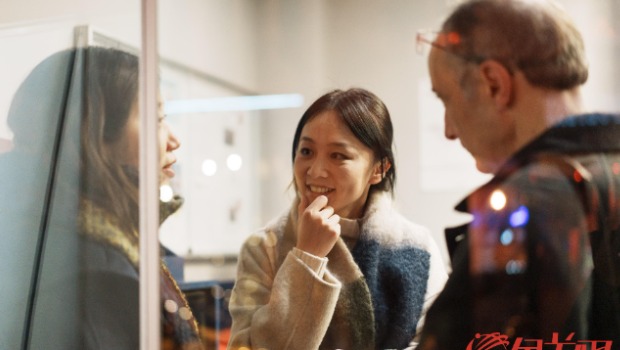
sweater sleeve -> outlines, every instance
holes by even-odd
[[[296,258],[301,260],[307,266],[321,279],[323,278],[325,273],[328,260],[328,257],[321,258],[304,251],[297,248],[293,248],[292,253]]]
[[[303,260],[292,252],[288,252],[281,265],[277,266],[276,254],[277,246],[275,235],[268,233],[250,237],[242,248],[237,269],[237,279],[231,295],[229,307],[233,321],[228,349],[258,348],[273,349],[317,349],[325,335],[334,311],[342,284],[326,269],[321,276]]]

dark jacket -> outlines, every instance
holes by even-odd
[[[81,262],[81,291],[81,333],[83,349],[124,349],[131,350],[139,348],[140,331],[139,326],[139,261],[137,240],[137,232],[131,235],[120,228],[109,212],[84,199],[80,206],[79,222]],[[162,301],[161,317],[162,331],[162,349],[197,350],[203,349],[195,319],[182,292],[162,260],[160,268],[160,293]],[[161,207],[160,217],[162,221],[180,206],[182,200],[177,199]]]
[[[419,349],[474,349],[484,340],[510,348],[509,344],[533,345],[539,340],[554,349],[563,342],[571,348],[584,344],[603,346],[612,343],[620,346],[620,155],[620,116],[591,114],[569,118],[551,128],[515,154],[488,183],[476,190],[457,205],[456,210],[472,214],[473,220],[469,224],[446,230],[446,238],[452,261],[453,271],[443,291],[428,311]]]

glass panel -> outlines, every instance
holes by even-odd
[[[113,151],[113,146],[127,143],[127,129],[111,122],[137,113],[138,79],[138,56],[130,56],[131,64],[123,66],[93,53],[93,48],[74,48],[76,42],[86,43],[77,28],[84,23],[109,31],[126,42],[135,43],[140,39],[140,19],[139,2],[114,1],[83,5],[53,2],[28,6],[23,3],[10,5],[3,12],[0,43],[7,51],[0,59],[0,72],[4,77],[0,93],[0,194],[3,200],[0,206],[0,253],[6,260],[0,268],[0,349],[86,349],[96,347],[136,350],[139,344],[137,254],[120,254],[133,248],[121,241],[122,249],[92,248],[107,239],[114,240],[114,226],[122,226],[112,218],[107,222],[97,212],[96,205],[84,204],[90,200],[102,209],[127,215],[138,225],[137,184],[134,171],[121,169],[128,159],[138,159],[138,147]],[[128,205],[126,192],[118,183],[132,182],[134,203]],[[132,82],[132,89],[117,88],[115,78]],[[91,227],[108,227],[100,236],[94,235]],[[113,94],[104,86],[103,79],[107,76],[109,87],[114,85]],[[121,76],[121,67],[132,74]]]
[[[43,68],[49,63],[59,62],[67,68],[58,88],[61,95],[57,96],[62,109],[56,122],[58,126],[51,149],[52,153],[51,163],[40,165],[50,169],[50,173],[45,201],[46,206],[40,226],[35,262],[33,280],[30,293],[34,293],[26,326],[28,348],[46,347],[52,349],[72,348],[79,347],[79,332],[75,332],[79,315],[78,283],[77,276],[79,264],[78,259],[79,248],[77,243],[76,224],[80,178],[80,149],[79,145],[82,80],[80,68],[85,60],[82,53],[69,50],[51,56],[43,61]],[[46,77],[53,73],[38,66],[26,79],[26,84],[39,75]],[[38,96],[36,92],[28,91],[27,100],[33,100]],[[55,322],[60,317],[64,322]],[[45,118],[45,112],[40,116]],[[37,89],[41,86],[35,85]]]
[[[40,256],[40,244],[48,222],[49,200],[52,190],[54,178],[53,165],[56,160],[55,150],[62,127],[67,89],[72,70],[72,56],[70,52],[56,55],[56,59],[45,61],[32,72],[30,78],[19,86],[10,104],[4,137],[4,141],[7,146],[0,156],[0,172],[3,180],[0,184],[0,191],[2,200],[0,212],[1,237],[0,254],[7,259],[0,267],[0,275],[3,281],[0,291],[0,338],[0,347],[16,349],[20,347],[22,332],[30,306],[31,294],[31,283],[36,277],[33,273],[33,269]],[[25,36],[22,41],[29,41]]]

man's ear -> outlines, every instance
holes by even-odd
[[[510,106],[513,101],[513,77],[511,73],[504,65],[497,61],[493,60],[486,60],[480,64],[479,68],[481,73],[481,76],[488,90],[489,95],[495,102],[497,108],[502,109]]]
[[[373,185],[380,183],[383,179],[391,167],[391,164],[387,158],[382,159],[384,160],[378,161],[376,162],[373,167],[373,172],[370,179],[370,184]]]

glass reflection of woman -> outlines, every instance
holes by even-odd
[[[350,89],[345,91],[337,90],[326,94],[313,103],[299,121],[293,143],[293,160],[294,182],[298,197],[288,213],[275,220],[245,242],[239,257],[238,274],[229,305],[233,320],[229,349],[402,349],[416,344],[414,339],[424,313],[445,282],[447,275],[438,249],[428,230],[407,220],[392,207],[392,196],[395,178],[395,164],[392,149],[393,130],[388,110],[378,97],[364,89]]]
[[[139,70],[137,57],[119,50],[91,47],[85,50],[83,116],[81,126],[81,169],[80,211],[78,225],[82,240],[81,246],[83,281],[83,339],[86,349],[137,349],[139,345],[139,322],[138,301],[139,295],[138,214],[138,197],[139,125],[138,100]],[[160,270],[162,306],[163,349],[202,349],[196,323],[181,291],[163,263]],[[166,181],[175,174],[171,166],[176,160],[173,152],[181,145],[159,114],[160,173],[161,181]],[[162,206],[162,220],[180,206],[180,197]]]

